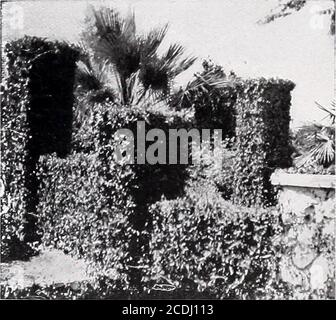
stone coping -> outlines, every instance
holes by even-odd
[[[307,188],[321,188],[332,189],[336,187],[336,175],[330,175],[308,174],[293,174],[282,172],[274,172],[271,177],[271,182],[273,185],[282,186],[304,187]]]

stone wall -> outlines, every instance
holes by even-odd
[[[272,184],[280,187],[278,195],[279,204],[283,222],[285,227],[285,233],[282,240],[283,244],[283,256],[280,265],[280,275],[282,280],[290,284],[293,289],[294,298],[304,299],[315,298],[335,298],[335,176],[296,174],[288,174],[279,172],[272,175]]]

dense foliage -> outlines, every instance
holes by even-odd
[[[272,209],[238,207],[225,200],[232,198],[236,203],[250,206],[272,204],[275,195],[269,181],[270,174],[278,167],[283,168],[291,166],[291,149],[289,137],[289,121],[290,93],[295,85],[288,81],[259,79],[243,81],[232,73],[226,75],[222,68],[204,61],[204,70],[183,89],[171,94],[170,85],[175,76],[190,66],[194,59],[182,59],[183,48],[173,44],[161,58],[156,52],[166,33],[166,28],[154,30],[146,37],[136,34],[134,16],[123,19],[112,10],[98,11],[93,10],[93,25],[85,40],[87,45],[76,70],[79,52],[65,44],[27,37],[7,45],[8,72],[2,87],[3,129],[1,136],[5,193],[2,199],[1,228],[1,259],[19,258],[18,252],[30,253],[23,245],[23,234],[29,242],[41,238],[44,246],[51,246],[88,261],[89,271],[98,280],[82,289],[48,287],[40,290],[53,297],[89,297],[93,294],[103,297],[113,292],[128,291],[175,292],[175,297],[182,293],[191,297],[198,293],[217,298],[254,298],[278,295],[275,291],[279,253],[276,239],[281,231],[280,216]],[[215,153],[196,165],[137,164],[137,121],[146,122],[146,133],[153,128],[160,128],[168,135],[168,129],[223,129],[224,158]],[[120,143],[115,134],[118,129],[130,129],[134,135],[134,163],[119,163],[114,156]],[[7,297],[35,295],[37,288],[17,292],[5,288]],[[75,70],[77,77],[76,99],[74,98]],[[25,234],[24,229],[32,231],[32,235]],[[146,141],[145,150],[153,142]],[[38,220],[38,229],[33,228]]]
[[[292,82],[275,79],[249,79],[245,80],[238,77],[232,72],[227,75],[220,66],[216,65],[211,61],[203,61],[203,72],[195,75],[195,82],[204,83],[184,96],[182,107],[194,110],[194,125],[198,128],[222,129],[223,137],[224,159],[219,171],[213,163],[218,162],[215,158],[212,163],[203,163],[194,169],[200,174],[204,174],[205,167],[209,178],[215,180],[224,197],[228,199],[232,196],[235,202],[247,205],[265,205],[274,204],[276,191],[271,186],[269,177],[276,168],[289,168],[292,163],[291,156],[293,151],[289,129],[290,116],[289,111],[291,103],[291,92],[295,86]],[[215,79],[222,84],[218,87],[206,85],[208,77]]]
[[[222,86],[195,86],[196,88],[189,93],[184,99],[182,105],[183,108],[192,108],[195,113],[195,125],[197,128],[222,129],[223,138],[231,138],[235,136],[235,104],[237,96],[235,85],[237,77],[233,72],[227,75],[221,66],[216,65],[210,60],[205,60],[203,63],[203,71],[195,75],[196,80],[206,83],[208,83],[209,78],[217,80],[219,82],[223,82]]]
[[[150,244],[153,264],[150,270],[151,276],[162,280],[166,287],[173,289],[180,288],[188,288],[189,292],[197,291],[211,293],[221,298],[257,298],[267,294],[270,298],[272,294],[271,284],[276,282],[277,267],[279,252],[274,241],[281,231],[279,216],[276,210],[252,209],[235,206],[223,200],[213,185],[202,185],[198,184],[190,187],[184,197],[169,201],[164,200],[152,206],[153,221],[153,232]]]
[[[41,218],[40,225],[44,243],[86,259],[93,265],[94,273],[100,276],[112,269],[117,269],[118,273],[132,273],[131,269],[143,264],[144,257],[148,256],[148,245],[151,227],[151,217],[148,213],[148,205],[161,199],[161,197],[174,198],[182,193],[187,174],[186,165],[170,165],[158,164],[154,165],[118,164],[115,158],[115,149],[120,142],[114,134],[119,128],[128,128],[132,130],[136,141],[137,121],[142,120],[147,122],[147,131],[152,127],[165,129],[188,125],[186,121],[180,114],[170,111],[166,114],[147,111],[137,108],[121,108],[110,103],[94,105],[85,124],[79,128],[74,140],[74,153],[64,159],[58,159],[53,156],[43,159],[41,163],[40,189],[38,214]],[[139,273],[136,279],[131,278],[132,284],[139,284]]]
[[[100,158],[99,152],[91,154],[72,154],[65,159],[61,159],[51,156],[44,157],[40,164],[40,175],[42,183],[39,196],[40,200],[38,210],[40,221],[39,225],[43,243],[54,247],[81,258],[85,259],[91,263],[91,271],[95,273],[99,270],[99,275],[103,276],[108,272],[111,277],[126,269],[126,265],[129,261],[128,250],[129,240],[133,232],[128,219],[135,207],[129,188],[129,185],[133,178],[133,171],[127,167],[118,167],[115,162],[107,162]],[[106,179],[106,171],[113,175],[113,179]]]
[[[263,78],[255,80],[246,80],[240,87],[236,107],[237,111],[236,130],[236,161],[234,165],[234,186],[233,197],[235,202],[247,205],[256,205],[260,204],[265,205],[274,203],[275,192],[270,182],[270,176],[276,168],[286,168],[291,166],[291,160],[292,149],[289,130],[291,97],[290,93],[294,86],[293,82],[274,79],[267,80]]]
[[[60,155],[64,155],[68,150],[71,134],[73,87],[75,64],[78,53],[66,44],[55,42],[48,42],[39,38],[26,37],[6,44],[4,50],[6,63],[1,88],[1,112],[2,122],[1,139],[2,153],[1,170],[3,174],[4,191],[5,195],[2,199],[1,226],[1,260],[25,256],[28,252],[23,242],[37,240],[34,233],[36,197],[37,182],[34,171],[39,155],[50,152],[56,152]]]

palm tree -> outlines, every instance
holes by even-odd
[[[135,14],[130,14],[124,18],[118,13],[112,9],[104,8],[97,10],[91,8],[91,13],[87,19],[88,28],[82,35],[82,41],[78,44],[83,53],[81,61],[78,65],[78,80],[82,89],[86,92],[90,92],[90,98],[95,102],[109,99],[122,106],[129,105],[152,105],[164,104],[173,107],[180,107],[182,102],[197,92],[202,91],[207,92],[212,89],[232,85],[232,80],[215,73],[211,70],[195,75],[194,79],[178,89],[173,86],[174,78],[187,69],[195,62],[196,58],[192,57],[183,57],[185,50],[180,44],[171,44],[163,55],[158,55],[158,50],[164,39],[168,30],[168,26],[153,29],[144,35],[136,33]]]
[[[104,8],[98,10],[91,8],[92,12],[89,28],[83,33],[80,45],[84,55],[78,66],[78,79],[83,89],[92,90],[96,93],[103,91],[105,95],[118,102],[122,105],[128,105],[135,104],[147,97],[164,98],[171,92],[173,80],[176,76],[190,67],[196,59],[192,57],[182,58],[185,49],[180,45],[176,44],[170,45],[165,53],[159,56],[157,51],[164,39],[168,29],[167,25],[161,28],[154,29],[144,35],[136,33],[135,14],[130,14],[124,18],[118,13],[112,9]]]
[[[326,112],[330,120],[330,124],[326,125],[314,123],[301,127],[296,136],[296,144],[298,147],[301,155],[298,159],[297,166],[301,167],[302,166],[309,163],[315,163],[324,167],[328,167],[331,165],[335,164],[335,132],[336,104],[334,100],[330,107],[326,107],[316,102],[315,103],[317,107]]]

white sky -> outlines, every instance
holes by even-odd
[[[103,4],[117,9],[122,13],[126,13],[133,8],[135,12],[138,29],[145,30],[168,22],[170,26],[165,43],[179,42],[187,49],[187,53],[199,57],[198,62],[188,71],[177,80],[181,83],[188,81],[194,72],[199,70],[202,59],[209,57],[228,70],[233,70],[241,77],[277,77],[289,79],[297,83],[293,95],[291,114],[293,128],[307,121],[320,120],[325,115],[315,107],[314,100],[328,106],[334,95],[334,38],[328,34],[329,26],[328,17],[315,15],[316,9],[331,8],[332,0],[313,0],[300,12],[266,25],[259,25],[255,22],[266,15],[279,2],[275,0],[140,0],[96,1],[70,0],[66,1],[20,1],[3,4],[3,37],[5,41],[27,34],[68,41],[77,41],[79,34],[83,27],[83,21],[89,3],[99,6]],[[22,24],[18,18],[21,11],[23,15]]]

